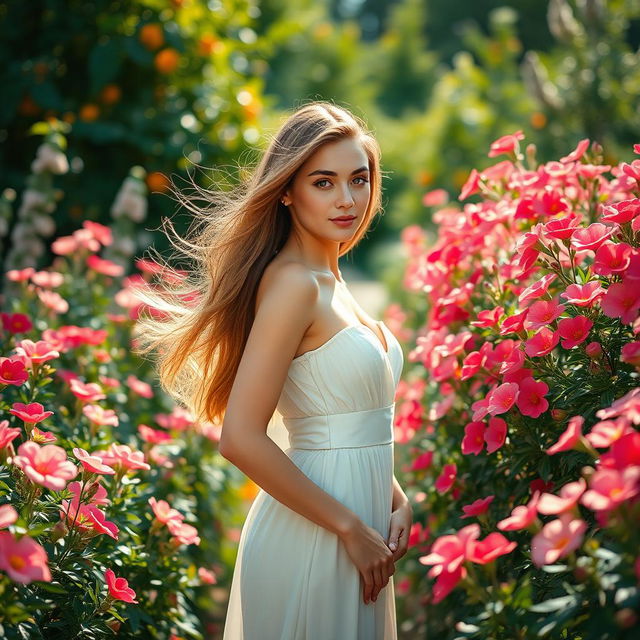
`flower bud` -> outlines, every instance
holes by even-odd
[[[61,520],[53,527],[50,533],[50,538],[53,543],[65,537],[69,530],[66,522]]]
[[[638,617],[634,610],[630,608],[625,608],[616,612],[614,616],[615,621],[618,627],[625,629],[631,628],[635,626],[638,620]]]
[[[602,347],[600,343],[596,341],[591,342],[585,346],[585,351],[588,356],[593,359],[596,359],[602,356],[603,351]]]
[[[551,416],[553,420],[557,421],[561,421],[565,419],[568,414],[566,410],[555,408],[551,410]]]

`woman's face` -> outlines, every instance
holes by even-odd
[[[336,242],[345,242],[353,236],[361,224],[370,199],[369,166],[367,154],[358,139],[346,138],[337,141],[324,144],[299,169],[290,187],[283,195],[283,201],[289,208],[294,226],[300,231],[301,229],[322,240],[332,240]]]

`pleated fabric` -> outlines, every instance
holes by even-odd
[[[393,416],[395,391],[402,371],[403,355],[397,339],[383,323],[379,323],[387,344],[386,350],[377,335],[364,324],[346,326],[320,347],[293,359],[277,408],[289,433],[290,447],[284,452],[314,482],[351,510],[386,539],[389,529],[393,488]],[[241,533],[224,631],[223,640],[397,640],[393,577],[379,594],[377,601],[364,605],[359,573],[337,536],[295,512],[260,489],[249,511]]]

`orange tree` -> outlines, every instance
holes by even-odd
[[[56,119],[71,124],[68,153],[71,171],[65,179],[63,202],[58,205],[57,234],[69,233],[83,219],[106,220],[106,209],[132,164],[147,169],[146,183],[152,194],[168,189],[167,173],[185,168],[190,160],[210,166],[225,163],[257,139],[256,123],[261,111],[260,82],[253,52],[257,38],[252,28],[254,8],[250,0],[211,6],[203,0],[52,1],[38,0],[29,3],[9,2],[0,7],[0,54],[3,94],[0,109],[0,171],[7,187],[22,190],[37,143],[28,133],[36,121]],[[169,199],[151,195],[153,216],[168,212]]]

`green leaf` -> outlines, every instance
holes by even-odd
[[[576,605],[576,598],[573,596],[561,596],[563,597],[553,598],[537,604],[530,607],[530,611],[538,613],[547,613],[557,611],[567,607]]]
[[[101,42],[95,45],[90,54],[88,64],[91,86],[90,91],[94,94],[117,77],[120,68],[122,56],[120,44],[117,39],[112,38],[105,42]]]

